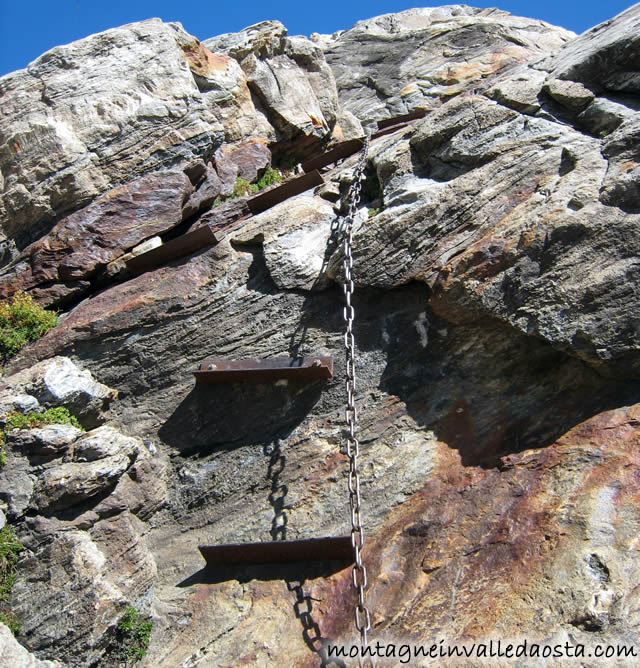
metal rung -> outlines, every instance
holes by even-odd
[[[357,138],[339,143],[331,149],[320,155],[306,161],[301,164],[302,169],[307,173],[314,170],[318,170],[341,159],[345,158],[361,150],[364,144],[364,139]]]
[[[405,128],[409,126],[409,122],[406,122],[387,127],[374,133],[371,137],[372,141],[383,136],[391,134],[397,131]]]
[[[297,195],[313,187],[324,183],[324,179],[317,170],[308,173],[287,181],[278,186],[251,198],[247,202],[249,208],[253,214],[259,213],[290,197]]]
[[[171,240],[156,248],[130,259],[126,263],[128,270],[134,273],[141,273],[166,263],[170,261],[190,254],[200,249],[217,243],[217,239],[213,231],[205,225]]]
[[[343,560],[353,562],[354,557],[351,536],[340,536],[338,537],[326,537],[296,540],[216,545],[212,546],[199,546],[199,550],[209,566],[245,564],[284,563],[308,561]]]
[[[394,125],[403,123],[422,118],[427,114],[427,110],[423,109],[418,109],[410,113],[390,118],[383,119],[377,122],[378,130],[381,130]]]
[[[196,381],[210,383],[236,381],[259,381],[283,379],[310,378],[308,379],[327,378],[333,376],[333,357],[316,357],[275,358],[260,360],[255,359],[234,361],[228,360],[205,360],[194,374]]]

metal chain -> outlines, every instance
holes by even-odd
[[[355,608],[355,625],[360,635],[360,655],[359,666],[363,665],[362,658],[368,643],[367,634],[371,627],[370,614],[365,603],[365,590],[367,586],[367,577],[362,555],[365,539],[361,517],[361,504],[360,477],[358,463],[360,448],[356,432],[358,420],[355,402],[356,382],[355,359],[356,352],[353,328],[355,313],[352,303],[352,297],[354,290],[352,245],[354,220],[360,198],[362,179],[368,153],[370,138],[367,133],[360,159],[355,169],[352,182],[346,197],[348,208],[344,225],[344,279],[343,288],[346,304],[344,308],[344,318],[346,325],[344,338],[346,353],[346,385],[347,403],[345,413],[345,420],[348,431],[347,440],[347,454],[349,459],[348,487],[352,530],[351,534],[355,564],[352,571],[352,582],[357,594],[357,602]]]

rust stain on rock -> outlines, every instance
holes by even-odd
[[[194,37],[193,42],[181,45],[184,54],[190,69],[193,73],[205,78],[219,72],[223,72],[228,68],[231,58],[227,56],[219,54],[215,54],[210,51],[196,39]]]

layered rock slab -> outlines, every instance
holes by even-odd
[[[331,36],[319,35],[313,37],[323,50],[335,76],[340,101],[343,107],[363,122],[401,115],[416,108],[432,108],[449,98],[482,85],[504,69],[555,50],[573,37],[574,33],[537,20],[518,17],[496,9],[479,9],[463,5],[448,5],[440,7],[414,9],[392,14],[386,14],[359,22],[349,30],[340,31]]]
[[[177,24],[164,24],[157,18],[106,31],[65,46],[55,47],[22,70],[7,75],[0,80],[4,134],[0,154],[3,167],[0,185],[0,227],[20,249],[51,227],[61,214],[85,205],[100,194],[145,173],[212,154],[225,137],[222,121],[229,127],[227,138],[232,141],[254,132],[263,136],[271,128],[266,121],[256,122],[255,110],[241,68],[228,56],[214,56]]]

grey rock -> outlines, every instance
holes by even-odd
[[[19,238],[22,247],[66,211],[79,208],[110,188],[150,171],[205,155],[224,138],[215,92],[201,91],[194,80],[188,48],[197,44],[178,24],[165,24],[156,18],[99,33],[65,46],[58,46],[38,58],[25,69],[7,75],[0,80],[0,91],[3,97],[3,141],[0,147],[4,178],[0,203],[0,226],[5,234]],[[241,92],[243,77],[238,67],[235,78],[218,69],[218,74]],[[144,63],[144,72],[137,65]]]
[[[59,661],[40,660],[19,643],[10,630],[6,625],[0,623],[0,664],[12,668],[65,668]]]
[[[635,113],[640,110],[640,104],[629,98],[620,98],[598,97],[582,112],[578,115],[577,120],[580,126],[584,128],[589,132],[596,135],[608,135],[619,127],[622,122],[631,117]]]
[[[640,132],[640,114],[636,113],[623,122],[615,131],[603,140],[602,152],[608,161],[608,169],[601,188],[601,201],[606,205],[618,207],[628,213],[640,214],[640,150],[639,146]]]
[[[87,427],[92,427],[104,421],[104,414],[111,402],[117,395],[116,391],[96,381],[89,370],[83,370],[66,357],[55,357],[35,365],[21,373],[2,379],[9,392],[14,388],[27,388],[29,393],[35,397],[43,407],[65,406]]]
[[[21,636],[38,655],[55,656],[71,665],[112,662],[105,653],[110,643],[112,630],[124,614],[127,605],[133,602],[140,609],[144,609],[142,603],[156,575],[156,567],[153,559],[145,548],[144,525],[128,512],[120,516],[99,521],[88,531],[58,527],[53,523],[38,519],[32,521],[32,528],[41,538],[20,564],[21,576],[14,587],[12,605],[22,624]],[[79,660],[77,649],[80,643],[84,647],[83,658]]]
[[[487,91],[487,95],[501,104],[525,114],[535,115],[541,108],[539,96],[546,78],[546,74],[525,65],[510,70],[504,75]]]
[[[6,434],[6,441],[14,451],[26,453],[30,455],[51,456],[56,456],[64,454],[75,440],[83,433],[80,429],[69,425],[57,424],[53,424],[31,429],[14,429]]]
[[[0,508],[0,529],[4,528],[6,525],[6,517],[3,511]]]
[[[550,78],[562,79],[582,83],[596,91],[608,91],[614,93],[626,93],[637,94],[640,90],[640,83],[637,72],[637,61],[640,50],[640,7],[636,4],[615,17],[587,31],[567,44],[552,55],[535,64],[536,68],[550,72]]]
[[[327,288],[327,247],[336,215],[332,205],[312,195],[304,194],[281,203],[253,218],[249,224],[230,234],[231,243],[241,244],[249,242],[259,236],[263,243],[265,264],[271,278],[279,289],[319,290]]]
[[[139,452],[144,449],[142,442],[138,439],[125,436],[112,427],[104,425],[89,432],[75,441],[73,452],[73,459],[77,462],[90,462],[117,455],[124,455],[132,459]]]
[[[0,417],[4,417],[9,413],[13,411],[18,411],[22,413],[27,413],[31,411],[36,411],[41,410],[40,406],[36,398],[28,394],[15,394],[8,391],[0,392]]]
[[[130,465],[130,458],[122,453],[86,463],[65,463],[54,466],[45,470],[39,478],[34,497],[37,508],[40,512],[49,513],[67,508],[75,504],[81,503],[100,493],[104,492],[115,486],[117,481]]]
[[[238,33],[227,34],[205,40],[203,44],[209,49],[226,53],[238,61],[247,78],[248,85],[257,97],[269,120],[278,133],[280,139],[292,139],[299,135],[320,139],[330,133],[336,122],[338,110],[337,91],[333,75],[320,48],[304,37],[286,37],[286,28],[276,21],[267,21],[244,29]]]
[[[461,4],[408,10],[394,14],[387,14],[359,22],[351,29],[337,33],[331,38],[317,38],[335,75],[341,105],[362,121],[377,120],[406,113],[418,108],[430,109],[452,96],[486,86],[494,77],[507,68],[555,50],[574,36],[571,32],[531,19],[516,17],[496,9],[478,9]]]
[[[7,464],[0,469],[0,498],[6,505],[6,512],[10,519],[16,520],[22,516],[29,505],[33,495],[36,478],[26,457],[14,454],[10,449],[7,453]]]
[[[588,89],[579,82],[567,81],[559,79],[551,79],[546,81],[543,90],[548,93],[551,97],[565,107],[575,111],[581,111],[594,100],[595,96],[593,92]]]

